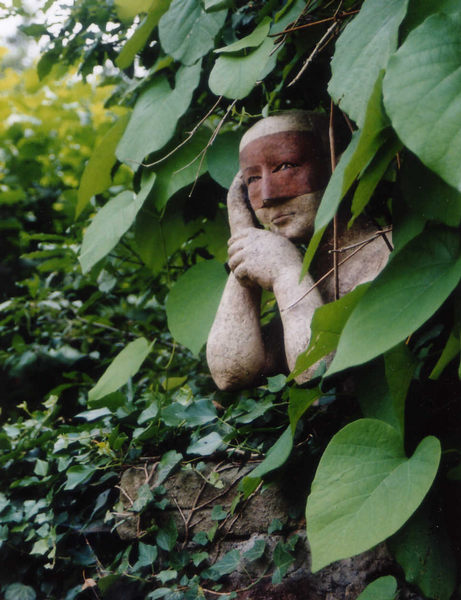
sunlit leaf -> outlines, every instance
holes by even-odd
[[[161,19],[159,25],[159,32],[160,42],[165,52],[184,64],[191,65],[212,49],[215,37],[223,26],[227,13],[227,9],[216,11],[206,12],[200,0],[173,0],[168,11]]]
[[[128,191],[122,192],[116,196],[100,209],[93,219],[84,236],[79,260],[84,273],[88,272],[97,262],[103,258],[112,250],[134,222],[135,218],[151,189],[155,180],[155,173],[151,173],[144,184],[137,196]]]
[[[94,150],[86,166],[81,179],[78,194],[78,200],[76,208],[76,217],[78,217],[93,195],[98,194],[106,190],[110,185],[112,180],[111,175],[111,171],[116,161],[115,150],[128,122],[129,114],[126,114],[118,119],[118,120],[104,136]]]
[[[139,166],[144,157],[153,152],[162,148],[174,134],[176,127],[177,120],[188,108],[194,91],[199,81],[201,66],[199,62],[193,66],[180,68],[176,75],[175,86],[172,90],[165,75],[159,73],[148,88],[142,92],[137,101],[127,127],[117,147],[116,154],[119,160],[135,167]]]
[[[117,390],[128,381],[131,377],[135,375],[144,361],[151,349],[151,346],[145,338],[138,338],[126,346],[114,359],[93,388],[89,392],[88,398],[90,403],[103,397]]]
[[[316,571],[337,560],[356,555],[374,546],[394,533],[404,524],[419,505],[428,491],[436,474],[440,458],[440,443],[435,437],[426,437],[419,445],[410,459],[405,456],[401,435],[396,429],[384,422],[372,419],[361,419],[346,426],[332,438],[320,461],[307,503],[306,514],[307,531],[312,554],[312,572]]]
[[[223,54],[217,60],[210,74],[209,81],[209,86],[212,92],[218,96],[222,95],[227,98],[236,99],[243,99],[251,92],[257,81],[267,74],[267,65],[275,66],[275,62],[271,60],[271,56],[274,46],[272,38],[267,37],[259,47],[249,53],[245,56],[241,56],[230,54]]]
[[[132,63],[136,54],[143,49],[153,29],[158,23],[160,18],[168,8],[171,0],[154,0],[146,16],[131,37],[127,40],[115,62],[120,69],[127,69]]]

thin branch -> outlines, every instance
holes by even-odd
[[[126,159],[130,162],[144,167],[152,167],[162,162],[174,154],[178,150],[186,144],[193,136],[200,127],[205,121],[213,112],[217,107],[222,99],[221,95],[213,106],[205,115],[194,127],[185,139],[168,153],[164,156],[156,161],[149,163],[145,163],[136,161],[131,159]]]
[[[316,45],[314,49],[310,55],[304,63],[301,69],[294,79],[289,83],[287,87],[294,85],[299,79],[320,50],[325,41],[331,36],[338,25],[336,20],[328,29]]]
[[[294,302],[288,306],[280,310],[280,312],[286,311],[292,308],[298,304],[302,300],[314,289],[335,271],[333,268],[328,271],[316,282],[299,298]],[[379,231],[376,236],[363,241],[360,245],[356,250],[346,257],[340,262],[338,263],[338,267],[342,266],[346,262],[351,258],[364,247],[372,241],[383,234]]]
[[[288,28],[278,33],[273,34],[269,34],[269,37],[276,37],[291,33],[296,31],[310,27],[328,22],[335,21],[339,19],[343,19],[358,13],[360,10],[353,10],[355,11],[344,12],[339,15],[335,15],[335,16],[312,22],[301,25]]]
[[[392,227],[389,227],[379,231],[369,238],[353,244],[337,249],[329,250],[329,254],[334,252],[341,253],[353,249],[359,246],[361,246],[374,240],[381,236],[383,236],[387,233],[392,231]],[[392,250],[392,247],[389,249]]]
[[[336,252],[338,239],[338,216],[336,212],[333,221],[333,261],[334,283],[334,292],[335,300],[339,299],[339,281],[338,260],[338,256]],[[330,161],[331,173],[332,175],[336,167],[335,139],[333,119],[334,115],[334,105],[333,100],[331,100],[330,107],[329,130]]]

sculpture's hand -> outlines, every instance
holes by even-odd
[[[254,224],[253,217],[249,209],[245,200],[245,185],[243,181],[242,173],[239,171],[234,178],[228,193],[227,200],[229,222],[232,236],[248,228],[254,228]]]
[[[302,260],[301,255],[292,242],[280,235],[252,227],[233,235],[229,241],[229,259],[228,263],[235,276],[245,286],[257,285],[268,290],[272,290],[277,281],[283,276],[285,272],[293,267],[299,271]]]

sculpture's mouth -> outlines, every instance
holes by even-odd
[[[286,220],[293,216],[295,213],[291,211],[290,212],[286,212],[278,214],[277,214],[271,219],[271,223],[275,225],[281,224],[282,223]]]

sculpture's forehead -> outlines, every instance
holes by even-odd
[[[305,162],[315,158],[320,154],[320,142],[312,132],[302,131],[283,131],[269,134],[258,137],[247,143],[240,151],[240,165],[243,170],[262,163],[272,163],[278,160],[287,161],[291,160],[295,162],[301,160]]]

